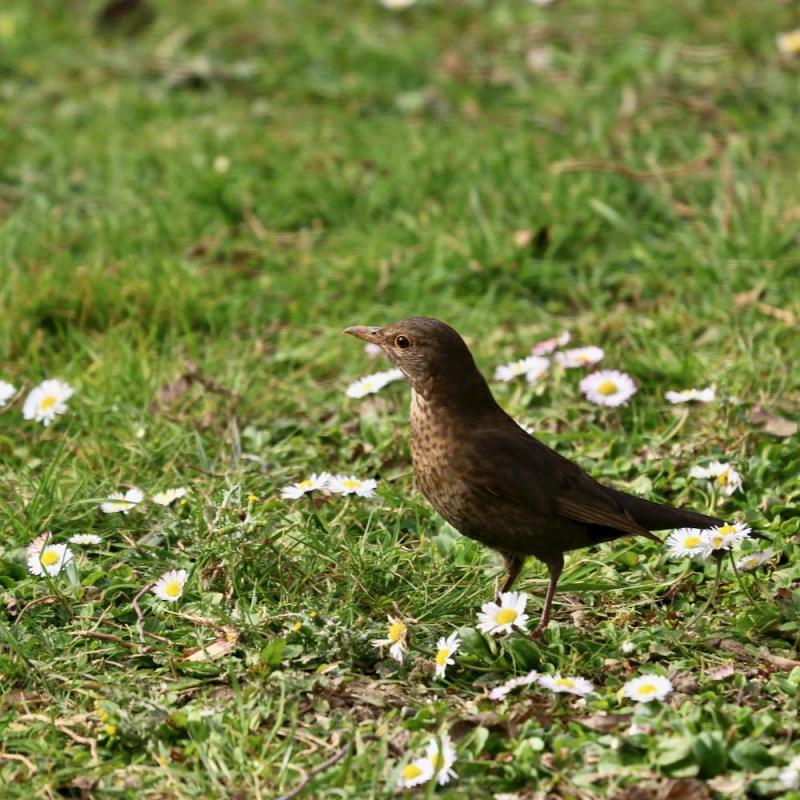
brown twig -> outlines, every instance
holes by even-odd
[[[721,151],[721,145],[719,141],[711,138],[711,144],[707,153],[691,161],[658,170],[650,171],[637,170],[621,163],[597,158],[569,159],[553,163],[550,167],[550,171],[557,174],[568,172],[578,172],[582,171],[603,172],[618,174],[639,182],[654,182],[665,178],[676,177],[699,171],[708,167]]]
[[[29,770],[30,774],[34,774],[38,771],[36,766],[24,755],[13,753],[0,753],[0,760],[9,760],[18,761],[24,764]]]

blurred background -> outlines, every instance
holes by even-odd
[[[332,335],[346,324],[376,323],[411,314],[438,315],[492,346],[493,337],[550,335],[569,323],[585,337],[641,352],[647,367],[686,372],[689,341],[740,372],[745,349],[751,382],[778,381],[753,367],[759,348],[785,349],[796,334],[800,278],[798,189],[800,77],[797,36],[778,38],[800,26],[797,2],[693,0],[681,3],[499,0],[331,2],[260,0],[177,2],[146,0],[36,4],[12,0],[0,8],[0,263],[1,353],[14,380],[31,368],[85,373],[137,395],[165,359],[194,359],[241,383],[248,372],[267,382],[275,373],[311,364],[322,381],[340,372],[339,359],[354,346]]]

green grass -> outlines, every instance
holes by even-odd
[[[800,25],[796,4],[743,2],[633,3],[426,2],[399,14],[371,2],[162,2],[149,24],[97,27],[98,2],[62,5],[10,0],[0,12],[0,377],[25,391],[57,375],[77,388],[67,413],[48,428],[22,420],[21,397],[0,411],[0,781],[3,797],[266,798],[288,795],[310,776],[303,798],[392,797],[399,765],[439,731],[456,739],[459,779],[427,796],[476,799],[514,790],[526,798],[634,797],[634,786],[673,797],[697,788],[719,797],[777,796],[779,773],[798,752],[799,437],[772,437],[749,420],[758,402],[788,419],[799,417],[800,60],[780,60],[774,35]],[[693,622],[712,592],[713,566],[668,560],[657,544],[631,539],[570,555],[544,643],[515,636],[489,641],[473,628],[501,567],[495,556],[447,527],[415,490],[406,440],[407,388],[399,382],[363,402],[344,397],[347,382],[379,368],[341,328],[421,314],[444,318],[465,334],[485,374],[562,329],[606,350],[605,366],[629,371],[641,388],[628,407],[618,411],[592,409],[581,397],[575,370],[552,378],[541,391],[520,383],[493,386],[501,403],[549,444],[619,487],[746,521],[769,537],[778,556],[743,587],[727,566],[715,604]],[[377,499],[280,501],[279,488],[321,469],[381,477]],[[48,528],[58,540],[89,530],[104,540],[51,582],[27,574],[24,547]],[[486,688],[533,669],[587,676],[599,689],[583,703],[529,688],[499,705],[486,700]],[[107,517],[97,507],[108,492],[133,483],[148,492],[185,484],[191,491],[185,504]],[[672,676],[677,690],[666,703],[636,708],[618,692],[625,679],[652,670]],[[744,476],[744,491],[722,501],[686,473],[713,458],[734,461]],[[141,633],[133,600],[169,567],[191,570],[186,595],[173,607],[143,594]],[[405,665],[382,659],[370,640],[384,637],[387,613],[414,621]],[[434,642],[458,628],[465,644],[444,682],[431,680]],[[716,384],[720,402],[682,412],[667,406],[664,390]],[[544,568],[532,561],[520,582],[535,617],[545,583]],[[231,651],[217,659],[186,661],[187,653],[227,635]],[[520,229],[536,234],[523,248],[513,242]],[[178,393],[176,379],[201,375]],[[625,734],[633,719],[645,733]]]

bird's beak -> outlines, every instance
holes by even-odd
[[[378,344],[378,345],[382,344],[381,328],[376,327],[358,326],[353,326],[344,330],[345,333],[370,343]]]

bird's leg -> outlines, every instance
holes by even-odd
[[[496,594],[495,602],[500,603],[500,594],[510,591],[524,564],[525,557],[521,555],[513,553],[503,553],[504,557],[507,577],[502,589]]]
[[[546,562],[550,575],[550,579],[544,602],[543,610],[539,624],[531,634],[531,638],[542,638],[543,633],[549,622],[550,611],[557,583],[563,568],[564,559],[562,554],[558,554]]]

